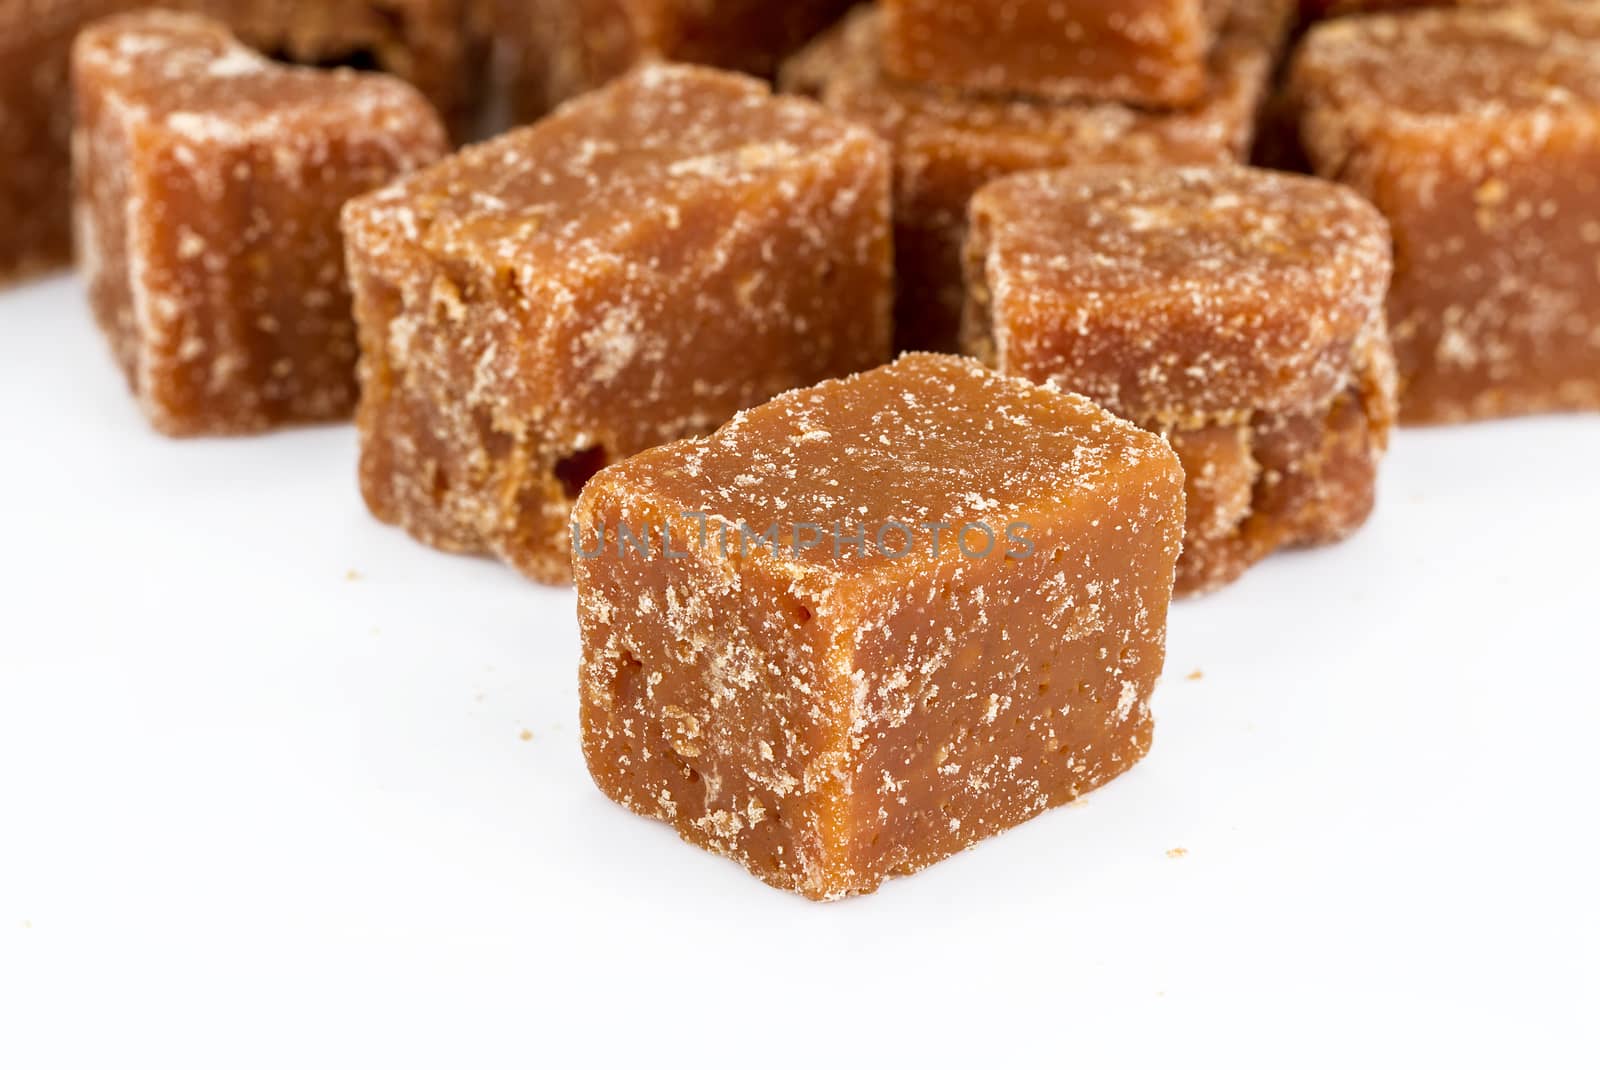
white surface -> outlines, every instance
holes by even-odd
[[[1600,965],[1597,612],[1600,608],[1600,418],[1546,419],[1399,436],[1375,522],[1347,546],[1277,559],[1228,592],[1176,608],[1153,755],[1132,773],[1087,799],[866,899],[822,907],[779,893],[605,801],[587,781],[576,739],[573,596],[531,586],[491,563],[440,556],[369,519],[354,488],[354,433],[343,427],[238,441],[168,442],[145,430],[69,279],[0,295],[0,1067],[573,1066],[586,1046],[645,1065],[727,1065],[727,1047],[761,1054],[748,1065],[858,1065],[855,1053],[909,1051],[986,1067],[1031,1053],[1027,1065],[1190,1064],[1210,1052],[1238,1064],[1302,1065],[1337,1052],[1444,1057],[1516,1053],[1516,1066],[1593,1065]]]

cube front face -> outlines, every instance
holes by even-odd
[[[884,65],[890,74],[908,81],[1001,94],[1024,94],[1060,100],[1099,99],[1153,107],[1187,107],[1205,94],[1207,59],[1226,3],[1210,0],[1072,0],[885,0]]]
[[[1600,277],[1595,268],[1600,236],[1600,16],[1581,4],[1500,11],[1435,11],[1328,23],[1312,32],[1296,62],[1291,85],[1302,106],[1305,148],[1318,171],[1355,186],[1386,214],[1395,234],[1396,274],[1389,310],[1402,383],[1401,418],[1406,423],[1434,424],[1553,411],[1600,409]]]
[[[1394,414],[1394,375],[1383,307],[1390,273],[1390,234],[1380,214],[1349,190],[1321,181],[1240,168],[1150,169],[1100,167],[1020,175],[988,186],[973,200],[965,347],[1009,374],[1083,393],[1144,427],[1169,435],[1190,476],[1187,541],[1177,580],[1180,594],[1220,587],[1278,548],[1346,537],[1371,513],[1377,468]]]
[[[881,16],[865,7],[784,67],[784,85],[816,96],[828,107],[875,129],[894,146],[896,170],[897,345],[903,349],[956,350],[965,295],[961,262],[969,200],[987,182],[1023,171],[1090,163],[1213,164],[1241,160],[1249,149],[1255,116],[1286,24],[1287,6],[1280,0],[1246,0],[1235,13],[1210,61],[1210,80],[1204,100],[1187,109],[1157,114],[1118,104],[1049,105],[951,96],[903,86],[885,76],[878,54],[883,38]]]
[[[1394,227],[1397,273],[1389,307],[1402,381],[1402,420],[1415,424],[1437,424],[1551,412],[1600,410],[1600,189],[1600,103],[1586,115],[1519,123],[1484,136],[1482,163],[1425,184],[1410,151],[1383,152],[1373,168],[1353,167],[1348,178],[1372,196]]]
[[[878,364],[888,355],[891,285],[888,154],[878,140],[802,101],[774,99],[749,78],[662,66],[637,73],[527,129],[467,152],[413,183],[353,206],[347,221],[363,346],[362,487],[375,514],[444,549],[493,552],[534,579],[560,583],[570,578],[569,512],[585,479],[600,467],[659,443],[710,430],[735,412],[791,388]],[[488,190],[493,207],[477,208],[476,189]]]
[[[134,209],[125,249],[90,254],[91,261],[108,269],[120,261],[129,277],[130,306],[112,307],[119,283],[90,282],[105,321],[131,329],[113,328],[114,345],[133,372],[133,387],[154,424],[168,434],[219,434],[249,432],[298,423],[347,419],[355,408],[357,348],[338,226],[342,201],[379,185],[398,172],[393,158],[369,145],[325,143],[314,157],[306,146],[286,168],[285,145],[217,146],[180,139],[146,141],[129,161],[138,176],[131,192]],[[176,206],[189,206],[182,223],[172,226]]]
[[[581,694],[586,755],[601,790],[635,811],[670,823],[688,840],[738,861],[768,883],[822,900],[872,890],[889,877],[910,873],[1103,783],[1132,765],[1150,746],[1149,698],[1163,660],[1166,614],[1181,535],[1182,471],[1161,441],[1110,419],[1090,404],[1006,381],[953,358],[911,357],[888,369],[784,397],[745,414],[710,439],[656,449],[604,472],[585,491],[575,516],[580,615],[584,646]],[[624,552],[619,533],[653,530],[653,556]],[[777,546],[739,540],[777,528]],[[675,556],[661,553],[661,530],[671,524]],[[838,534],[865,534],[861,550]],[[937,541],[924,524],[946,524]]]
[[[840,622],[823,599],[799,593],[779,575],[720,553],[718,529],[709,527],[702,546],[698,518],[602,476],[574,519],[578,539],[594,558],[576,560],[583,656],[580,678],[580,713],[584,751],[591,774],[604,794],[638,814],[668,822],[690,843],[733,859],[773,885],[825,899],[850,880],[844,847],[849,835],[842,788],[851,773],[845,763],[847,726],[837,715],[849,696],[849,680],[836,669]],[[623,526],[631,533],[651,532],[653,555],[625,554],[621,542]],[[659,541],[668,532],[680,560],[667,560]]]
[[[74,79],[79,119],[77,223],[93,308],[140,402],[158,430],[175,435],[244,433],[287,424],[345,417],[354,407],[356,347],[337,219],[343,202],[443,154],[446,143],[435,114],[419,96],[398,82],[355,75],[290,70],[267,62],[234,41],[220,25],[194,16],[120,17],[85,31],[75,52]]]

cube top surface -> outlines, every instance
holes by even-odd
[[[201,16],[161,11],[146,11],[111,17],[86,28],[73,47],[77,70],[101,83],[125,112],[186,141],[269,140],[292,128],[331,127],[357,135],[365,129],[389,130],[413,126],[432,111],[418,92],[404,82],[385,75],[345,70],[323,71],[275,62],[240,43],[223,24]]]
[[[875,531],[885,524],[949,525],[951,534],[965,524],[984,524],[1000,534],[1013,521],[1092,511],[1142,477],[1173,478],[1178,464],[1163,440],[1118,419],[1086,399],[998,375],[966,358],[913,354],[882,368],[787,394],[740,414],[711,436],[657,448],[600,473],[584,496],[619,488],[670,511],[693,512],[762,532],[775,525],[786,535],[798,523],[832,531],[835,524]],[[800,566],[835,574],[866,572],[927,559],[920,553],[896,559],[868,540],[865,556],[837,555],[832,544],[794,550]]]
[[[476,254],[504,262],[545,252],[564,256],[575,250],[616,251],[661,229],[680,230],[680,213],[712,198],[725,203],[750,190],[796,190],[793,176],[876,146],[871,134],[803,99],[774,96],[764,83],[745,76],[684,65],[653,64],[562,107],[545,120],[468,149],[356,204],[355,214],[404,233],[408,239],[438,255]]]
[[[1002,249],[1016,281],[1041,290],[1138,294],[1154,291],[1202,296],[1234,295],[1262,301],[1277,293],[1301,302],[1311,295],[1334,297],[1356,276],[1369,276],[1387,261],[1388,229],[1381,215],[1352,189],[1315,179],[1244,167],[1086,167],[1049,172],[1032,172],[996,181],[977,195],[974,211],[984,214],[992,246]]]
[[[1493,118],[1529,112],[1591,109],[1600,104],[1600,11],[1577,6],[1565,7],[1422,11],[1335,21],[1314,28],[1296,60],[1298,82],[1329,106],[1362,114],[1375,126],[1443,124],[1456,119]]]

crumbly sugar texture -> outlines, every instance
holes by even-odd
[[[1291,89],[1299,109],[1302,142],[1318,173],[1350,184],[1383,210],[1394,231],[1396,278],[1390,297],[1390,316],[1401,379],[1401,420],[1412,424],[1436,424],[1555,411],[1600,409],[1600,118],[1600,9],[1582,4],[1489,11],[1443,10],[1339,20],[1319,25],[1308,35],[1291,71]]]
[[[74,49],[76,229],[92,307],[138,400],[156,429],[171,435],[248,433],[301,422],[347,418],[355,407],[357,342],[338,223],[344,202],[443,156],[448,142],[433,107],[410,85],[383,75],[311,70],[274,63],[239,43],[222,24],[199,16],[148,12],[110,17],[82,32]]]
[[[634,0],[493,0],[495,27],[510,59],[513,109],[524,121],[539,118],[560,102],[600,87],[646,60],[672,61],[730,69],[770,79],[783,59],[845,13],[855,0]]]
[[[969,198],[987,182],[1017,172],[1090,163],[1207,164],[1241,160],[1248,154],[1257,114],[1287,31],[1293,0],[1234,0],[1230,18],[1211,57],[1204,99],[1185,109],[1157,112],[1111,103],[1056,104],[987,98],[904,85],[886,75],[880,61],[882,16],[865,6],[786,65],[781,82],[788,89],[817,97],[825,106],[872,127],[894,147],[896,166],[897,345],[902,349],[956,350],[965,296],[961,263]]]
[[[361,483],[372,512],[435,547],[460,552],[492,552],[533,579],[552,583],[570,580],[570,511],[585,480],[603,465],[676,438],[709,432],[736,412],[789,389],[881,364],[890,354],[892,284],[889,149],[871,133],[800,98],[773,96],[765,84],[745,76],[689,66],[651,65],[563,107],[542,122],[466,150],[437,166],[349,206],[345,221],[362,343]]]
[[[1230,166],[1168,169],[1101,167],[1023,174],[996,182],[974,197],[967,260],[970,296],[964,331],[967,349],[1006,373],[1086,395],[1115,413],[1169,437],[1188,473],[1187,542],[1177,570],[1180,594],[1221,587],[1279,548],[1324,543],[1346,537],[1363,523],[1373,507],[1377,471],[1394,418],[1395,378],[1383,303],[1391,272],[1388,228],[1379,212],[1348,188],[1311,178]]]
[[[914,872],[1107,782],[1138,762],[1151,745],[1150,697],[1164,662],[1166,620],[1182,534],[1183,472],[1169,445],[1082,398],[996,374],[967,359],[912,354],[885,368],[788,394],[738,416],[712,436],[653,449],[598,475],[576,508],[583,750],[603,793],[635,812],[671,824],[685,840],[736,861],[769,884],[821,900],[874,891],[885,879]]]
[[[139,0],[0,0],[0,158],[7,162],[0,170],[0,285],[68,264],[72,256],[70,151],[72,116],[69,52],[76,33],[96,19],[151,6]],[[393,73],[418,86],[460,134],[473,118],[483,46],[481,36],[470,31],[469,11],[474,0],[163,0],[159,7],[209,15],[228,23],[246,43],[275,57],[315,66],[348,65]]]
[[[881,0],[884,16],[883,61],[888,74],[905,81],[975,92],[1024,95],[1055,100],[1104,100],[1155,108],[1189,106],[1204,96],[1207,86],[1207,60],[1231,0]]]

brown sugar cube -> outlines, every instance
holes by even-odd
[[[737,861],[767,883],[820,900],[873,891],[886,879],[915,872],[1109,781],[1139,761],[1151,744],[1150,697],[1165,659],[1165,632],[1183,511],[1182,470],[1167,444],[1082,399],[996,374],[965,358],[912,355],[891,366],[787,395],[740,415],[712,436],[655,449],[600,473],[582,494],[574,519],[582,656],[580,698],[584,754],[600,790],[632,811],[670,823],[685,840]]]
[[[893,145],[896,158],[895,234],[898,288],[896,315],[899,348],[950,351],[957,349],[964,294],[961,255],[970,196],[989,181],[1021,171],[1086,163],[1218,163],[1242,160],[1248,152],[1255,118],[1285,33],[1292,0],[1237,0],[1234,14],[1212,56],[1205,99],[1188,109],[1159,113],[1116,104],[1057,105],[988,99],[905,86],[886,76],[880,63],[881,19],[873,9],[865,7],[785,66],[782,85],[817,97],[829,108],[872,127]]]
[[[362,336],[361,485],[373,514],[444,550],[494,553],[532,578],[550,583],[570,579],[570,509],[586,478],[605,464],[673,439],[711,430],[734,413],[788,389],[879,364],[890,355],[889,153],[875,136],[801,98],[775,97],[756,80],[700,67],[648,66],[535,124],[466,151],[349,207],[345,222]]]
[[[1174,107],[1192,104],[1206,93],[1208,57],[1231,0],[882,0],[884,15],[883,62],[889,74],[902,80],[980,92],[1027,95],[1058,100],[1099,99],[1151,107]]]
[[[1391,271],[1388,230],[1381,216],[1350,189],[1320,180],[1237,167],[1165,169],[1103,167],[1018,175],[986,187],[973,199],[966,345],[1004,372],[1084,394],[1121,416],[1170,437],[1189,476],[1186,547],[1177,571],[1180,594],[1220,587],[1278,548],[1323,543],[1345,537],[1362,524],[1373,507],[1375,477],[1394,417],[1394,374],[1384,315],[1384,297]]]
[[[69,56],[74,35],[94,19],[151,6],[143,0],[0,0],[0,161],[0,285],[67,264],[71,260],[70,95]],[[483,45],[469,18],[474,0],[165,0],[158,6],[210,15],[229,23],[246,43],[277,57],[308,64],[380,69],[403,77],[419,87],[462,135],[473,117]]]
[[[494,0],[496,29],[511,52],[513,109],[525,120],[536,119],[561,102],[600,87],[645,60],[665,60],[725,68],[764,77],[775,75],[779,62],[841,16],[856,0],[627,0]]]
[[[447,145],[435,113],[414,89],[387,76],[301,70],[273,63],[238,43],[221,24],[196,16],[154,12],[112,17],[85,30],[74,49],[73,78],[78,117],[75,139],[77,229],[93,308],[137,397],[157,430],[174,435],[252,432],[284,424],[348,417],[355,403],[356,334],[344,272],[338,213],[346,200],[442,155]]]
[[[1349,183],[1379,206],[1393,227],[1397,270],[1389,310],[1401,380],[1401,418],[1408,423],[1428,424],[1564,410],[1600,410],[1600,115],[1600,8],[1576,6],[1494,11],[1432,11],[1335,21],[1314,28],[1290,72],[1306,150],[1319,173]]]

